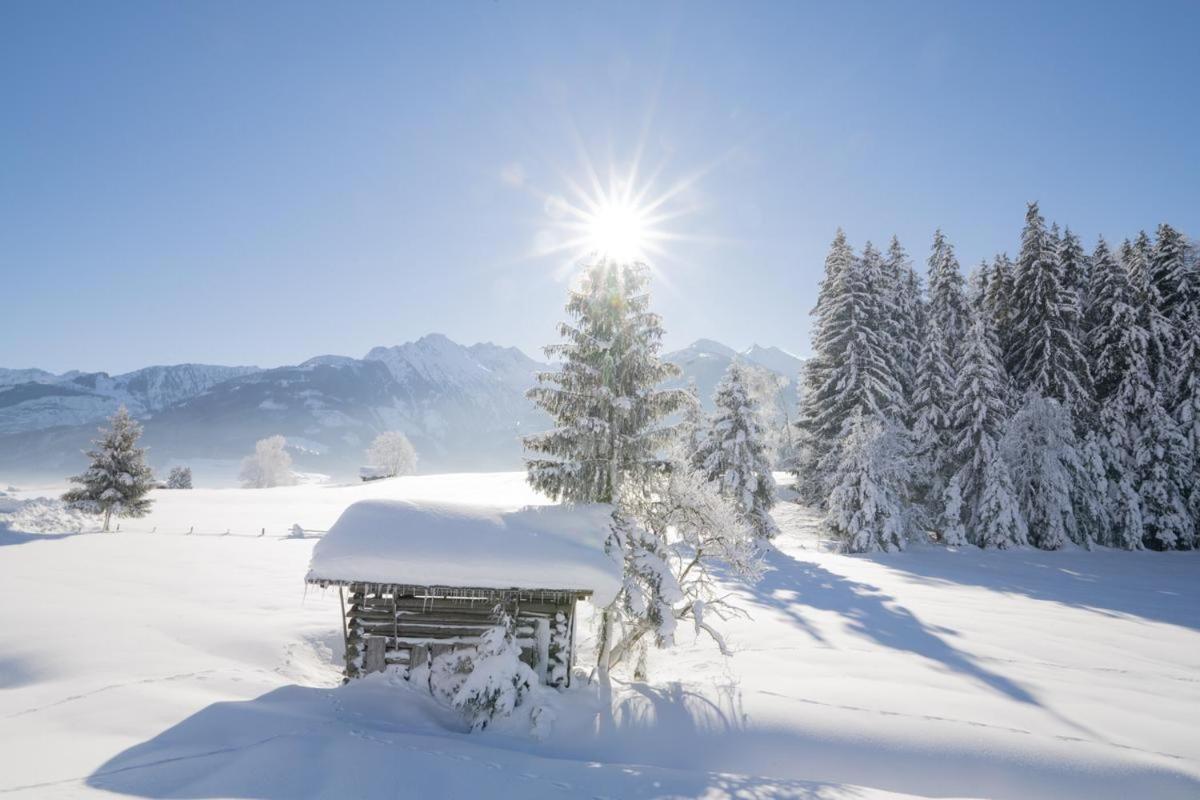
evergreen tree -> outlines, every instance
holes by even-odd
[[[1068,226],[1064,232],[1059,250],[1059,259],[1063,285],[1070,292],[1074,294],[1077,311],[1077,318],[1082,315],[1088,295],[1091,265],[1078,237]]]
[[[1012,354],[1014,343],[1012,332],[1013,325],[1012,300],[1014,290],[1013,285],[1013,265],[1006,253],[995,256],[991,267],[985,297],[985,304],[992,329],[995,334],[999,346],[1003,364],[1007,365],[1013,358]]]
[[[899,385],[905,415],[911,415],[916,383],[917,367],[920,356],[921,342],[921,327],[923,315],[920,278],[897,238],[893,235],[887,254],[885,265],[892,297],[890,320],[892,327],[892,354],[893,372]]]
[[[915,443],[913,480],[916,487],[914,495],[925,508],[930,519],[935,520],[941,517],[940,502],[954,470],[954,450],[951,413],[955,378],[950,362],[947,338],[942,335],[936,319],[929,317],[926,322],[919,362],[914,396],[912,432]]]
[[[997,448],[985,463],[981,484],[982,488],[970,528],[970,539],[981,548],[992,548],[1005,549],[1028,544],[1028,530],[1012,480],[1008,466]]]
[[[69,481],[80,485],[64,493],[63,500],[72,507],[91,513],[103,515],[103,531],[109,531],[111,517],[142,517],[148,514],[153,501],[146,496],[153,486],[153,475],[145,460],[145,450],[136,446],[142,431],[141,426],[131,417],[125,407],[121,406],[109,420],[109,429],[100,428],[101,437],[93,442],[94,448],[84,452],[91,460],[90,466],[83,474],[71,477]]]
[[[839,230],[826,261],[826,270],[815,310],[814,356],[805,367],[805,388],[798,421],[799,466],[797,472],[797,488],[802,500],[811,504],[823,503],[829,486],[823,474],[839,458],[834,451],[842,436],[844,424],[857,412],[889,414],[900,408],[899,386],[887,360],[884,334],[879,330],[880,294],[886,287],[870,284],[864,261],[854,258],[843,233]]]
[[[1078,525],[1076,511],[1078,486],[1087,486],[1090,476],[1080,455],[1069,412],[1056,400],[1031,393],[1009,423],[1001,444],[1001,451],[1010,471],[1021,512],[1027,523],[1030,542],[1039,548],[1053,550],[1063,548],[1070,540],[1087,547],[1090,542],[1089,532]]]
[[[695,466],[706,478],[717,485],[721,494],[729,499],[760,538],[771,539],[779,531],[769,512],[775,501],[775,484],[771,471],[756,402],[747,389],[742,366],[734,360],[717,388],[714,399],[716,410],[710,431],[693,458]]]
[[[1200,537],[1200,252],[1188,262],[1180,283],[1180,304],[1176,312],[1178,320],[1178,339],[1174,356],[1173,382],[1170,395],[1173,416],[1183,438],[1190,465],[1190,477],[1187,482],[1188,505],[1196,537]]]
[[[840,449],[824,524],[831,535],[838,539],[846,552],[890,551],[903,549],[909,540],[912,527],[907,486],[912,467],[908,435],[895,423],[878,415],[866,416],[857,411],[848,424],[845,443]]]
[[[1008,367],[1016,390],[1058,400],[1079,420],[1090,411],[1090,384],[1088,367],[1079,339],[1077,295],[1063,284],[1055,239],[1046,229],[1036,203],[1031,203],[1028,209],[1013,291],[1014,328],[1013,349]]]
[[[1150,251],[1148,263],[1148,284],[1152,287],[1159,304],[1159,310],[1169,323],[1175,325],[1177,331],[1181,311],[1187,307],[1190,284],[1185,256],[1187,244],[1184,236],[1168,224],[1162,224],[1157,227],[1155,241]]]
[[[1008,407],[1006,380],[995,335],[984,313],[977,313],[974,318],[964,346],[961,365],[953,391],[953,405],[951,413],[951,441],[956,470],[955,481],[962,498],[963,520],[967,523],[968,538],[978,544],[981,525],[986,521],[982,515],[984,494],[990,492],[994,503],[1000,502],[1004,487],[988,487],[987,480],[996,478],[993,466],[1004,430]],[[1009,537],[1015,541],[1019,532],[1012,530]]]
[[[686,391],[657,389],[659,383],[678,374],[678,368],[658,358],[663,332],[659,317],[649,310],[648,271],[640,264],[618,264],[600,257],[586,268],[579,287],[571,291],[566,309],[573,321],[561,323],[558,330],[565,342],[544,348],[549,357],[562,359],[561,369],[538,374],[538,384],[527,395],[556,421],[555,429],[525,438],[525,448],[540,456],[527,459],[528,480],[533,487],[558,500],[581,503],[613,501],[623,480],[639,486],[649,474],[667,468],[659,452],[671,433],[661,422],[688,402]]]
[[[1189,475],[1186,443],[1176,424],[1163,405],[1161,394],[1150,384],[1137,399],[1145,404],[1137,409],[1141,427],[1135,453],[1137,476],[1137,492],[1142,503],[1143,543],[1154,550],[1189,549],[1194,546],[1195,527],[1187,507],[1187,490]]]
[[[928,318],[945,339],[944,348],[953,367],[957,356],[958,348],[965,335],[969,322],[964,282],[952,245],[946,239],[940,229],[935,234],[928,263],[929,269],[929,287]]]
[[[1116,263],[1102,238],[1093,253],[1086,317],[1088,349],[1098,410],[1095,441],[1110,524],[1107,531],[1097,537],[1100,542],[1112,547],[1141,548],[1143,535],[1141,505],[1135,485],[1136,475],[1134,456],[1139,433],[1136,398],[1149,378],[1146,332],[1141,326],[1135,295],[1127,271]]]

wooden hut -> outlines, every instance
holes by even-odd
[[[548,686],[568,686],[573,663],[577,604],[581,599],[607,606],[620,587],[621,567],[604,549],[612,510],[605,506],[505,508],[421,503],[389,500],[364,500],[350,506],[315,547],[306,582],[323,587],[337,587],[342,605],[346,680],[396,665],[406,668],[406,673],[443,653],[476,645],[479,636],[495,623],[501,608],[512,617],[522,657]]]

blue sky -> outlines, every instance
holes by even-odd
[[[1200,234],[1200,3],[542,3],[501,1],[481,3],[3,3],[0,13],[0,366],[123,371],[148,364],[190,361],[276,365],[327,352],[355,355],[437,330],[465,343],[487,339],[533,351],[553,338],[568,279],[563,254],[538,255],[537,247],[557,235],[547,201],[586,177],[585,163],[626,170],[638,152],[657,189],[673,188],[670,252],[656,264],[655,306],[664,316],[670,348],[707,336],[741,348],[756,342],[807,352],[809,318],[824,253],[839,224],[857,246],[895,234],[923,262],[934,228],[944,228],[966,266],[1016,244],[1027,200],[1092,241],[1099,232],[1115,240],[1164,221]]]

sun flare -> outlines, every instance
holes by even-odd
[[[614,202],[606,201],[599,205],[586,219],[586,249],[603,257],[623,262],[644,260],[651,232],[648,228],[648,218],[644,211],[627,202]]]

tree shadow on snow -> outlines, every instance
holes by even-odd
[[[1021,549],[1014,551],[984,551],[968,547],[949,552],[936,547],[903,554],[868,556],[894,570],[910,575],[912,580],[930,585],[970,586],[1057,603],[1110,616],[1130,616],[1200,630],[1200,554],[1193,552],[1127,552],[1099,548],[1092,552],[1078,550],[1048,551]]]
[[[853,632],[888,648],[906,651],[938,663],[946,669],[972,679],[1018,702],[1041,706],[1040,702],[1028,691],[1013,681],[980,665],[969,655],[955,648],[939,635],[942,631],[925,623],[876,587],[829,571],[815,563],[798,560],[778,550],[773,550],[767,557],[768,571],[751,595],[754,601],[783,613],[818,642],[826,643],[819,631],[806,616],[806,610],[815,609],[835,612],[845,619]]]
[[[826,732],[744,728],[734,714],[676,685],[631,687],[639,694],[624,709],[614,737],[597,739],[567,726],[542,743],[523,736],[461,733],[430,716],[418,693],[379,681],[375,686],[328,688],[285,686],[248,701],[214,703],[144,742],[113,757],[84,780],[92,788],[135,797],[234,798],[241,800],[293,800],[330,797],[501,798],[505,800],[576,797],[639,798],[720,796],[829,800],[858,795],[840,784],[861,782],[884,789],[935,795],[976,795],[982,786],[1000,800],[1083,797],[1095,800],[1136,796],[1194,798],[1200,782],[1183,772],[1128,762],[1108,765],[1051,760],[1035,763],[942,744],[935,752],[920,751],[913,742],[887,743],[865,737],[831,738]],[[77,783],[71,779],[35,786],[0,786],[32,794]]]

